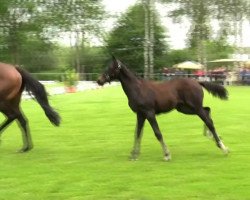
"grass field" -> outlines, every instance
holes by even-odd
[[[29,119],[31,132],[33,137],[34,149],[28,153],[15,153],[22,146],[22,141],[20,131],[15,123],[5,130],[0,147],[0,200],[69,200],[107,200],[111,199],[120,200],[243,200],[250,199],[250,131],[249,127],[250,117],[250,87],[229,87],[230,96],[229,101],[222,101],[206,94],[204,105],[212,107],[212,116],[219,134],[223,139],[224,143],[230,148],[231,152],[227,157],[216,147],[215,143],[202,135],[203,125],[199,117],[180,114],[175,111],[158,117],[158,122],[172,154],[172,160],[164,163],[160,146],[148,124],[144,127],[144,136],[142,143],[141,155],[138,161],[128,161],[133,142],[135,123],[135,116],[128,107],[126,97],[120,87],[111,87],[103,89],[50,97],[51,103],[60,112],[62,119],[62,124],[59,128],[53,127],[45,117],[41,109],[37,103],[31,100],[23,101],[22,106],[25,113]],[[1,115],[1,120],[5,119]]]

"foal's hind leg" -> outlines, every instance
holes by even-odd
[[[137,113],[137,123],[135,133],[134,145],[132,150],[131,153],[131,158],[132,160],[136,160],[138,157],[140,153],[140,147],[142,136],[143,135],[142,130],[145,120],[145,116],[143,114]]]
[[[33,147],[32,139],[30,133],[28,126],[27,121],[21,112],[20,113],[17,118],[17,119],[22,130],[23,146],[21,150],[19,151],[21,152],[25,152],[31,150]]]
[[[226,152],[226,155],[229,151],[228,149],[223,143],[220,139],[216,132],[213,122],[210,116],[209,116],[207,111],[203,108],[199,110],[197,114],[198,114],[198,116],[202,119],[213,135],[213,136],[218,147],[222,149],[225,154]]]
[[[161,144],[164,156],[164,160],[169,161],[171,159],[171,155],[163,139],[163,137],[161,133],[156,119],[155,114],[154,112],[150,112],[148,113],[147,114],[147,119],[149,122],[153,130],[156,137],[160,143]]]

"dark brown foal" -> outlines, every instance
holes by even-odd
[[[97,84],[102,85],[113,80],[120,80],[123,89],[128,98],[130,108],[137,114],[137,122],[134,146],[131,155],[133,159],[137,159],[140,152],[140,146],[142,135],[142,130],[145,120],[148,120],[153,130],[156,137],[161,144],[165,160],[171,160],[171,155],[164,141],[156,119],[157,114],[168,112],[174,109],[182,113],[187,114],[198,115],[212,134],[218,147],[222,149],[226,153],[228,153],[228,149],[224,145],[217,134],[212,120],[210,116],[210,107],[203,107],[203,98],[204,96],[202,87],[204,88],[214,96],[218,97],[221,99],[227,99],[227,90],[222,86],[210,83],[211,82],[199,82],[193,79],[181,78],[159,83],[152,81],[137,78],[127,67],[114,57],[113,58],[111,64],[105,72],[97,79]]]

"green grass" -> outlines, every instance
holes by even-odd
[[[222,101],[206,94],[204,105],[212,107],[212,115],[217,131],[231,151],[230,155],[226,156],[217,148],[213,142],[202,135],[203,124],[198,117],[184,115],[174,111],[170,113],[158,116],[158,122],[172,154],[172,160],[164,163],[161,148],[148,124],[145,125],[140,159],[135,162],[128,159],[133,142],[135,123],[135,116],[128,107],[126,97],[120,87],[113,87],[104,89],[88,91],[72,94],[61,95],[50,97],[51,104],[59,111],[63,119],[62,124],[59,128],[53,127],[45,117],[41,109],[37,103],[31,100],[23,101],[22,108],[29,120],[31,132],[33,137],[34,149],[28,153],[15,153],[22,145],[21,133],[15,122],[3,133],[0,148],[0,200],[6,200],[62,200],[66,199],[73,200],[106,200],[110,199],[123,200],[157,200],[161,199],[168,200],[246,200],[250,198],[250,133],[249,129],[250,115],[250,87],[229,87],[230,97],[229,101]]]

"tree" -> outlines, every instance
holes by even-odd
[[[88,77],[91,76],[94,74],[98,74],[101,70],[105,62],[106,65],[107,56],[105,50],[101,47],[91,47],[86,45],[85,47],[81,49],[80,54],[81,56],[79,60],[81,67],[82,71],[80,71],[81,75],[80,79],[88,80],[89,79],[93,80],[94,78],[98,78],[96,77]],[[74,61],[78,55],[76,52],[77,51],[72,51],[72,49],[70,49],[68,55],[65,55],[67,58],[66,64],[67,68],[72,68],[69,66],[72,66],[72,57]]]
[[[118,57],[126,64],[130,66],[133,70],[139,73],[144,73],[144,68],[143,64],[144,62],[144,36],[145,32],[144,27],[144,10],[143,5],[139,3],[132,7],[124,14],[121,17],[118,21],[116,26],[111,32],[106,40],[107,47],[108,51],[114,53]],[[154,58],[155,56],[154,64],[156,70],[162,67],[159,60],[166,51],[168,47],[165,41],[166,36],[165,35],[164,30],[160,24],[156,13],[154,13],[154,17],[155,21],[154,26]]]
[[[196,56],[192,49],[187,48],[185,49],[172,50],[166,53],[165,58],[165,66],[163,67],[171,67],[176,64],[179,63],[190,60],[196,60]]]
[[[80,71],[80,52],[85,40],[87,34],[99,33],[99,21],[104,12],[100,2],[101,0],[37,0],[1,0],[0,9],[0,56],[3,61],[10,62],[24,66],[35,66],[30,70],[34,71],[34,68],[46,70],[50,67],[53,68],[56,64],[56,60],[53,54],[55,46],[52,42],[54,38],[58,37],[63,32],[68,32],[73,33],[75,41],[74,47],[77,51],[77,55],[74,67]]]
[[[71,62],[74,63],[74,66],[77,72],[84,71],[83,66],[81,63],[80,53],[84,47],[84,42],[86,42],[86,36],[92,34],[100,36],[100,21],[103,21],[104,10],[100,0],[65,0],[55,1],[47,1],[43,8],[45,13],[50,13],[44,18],[49,22],[46,26],[48,31],[46,35],[48,37],[54,37],[55,32],[65,32],[69,34],[74,41],[72,48],[74,48],[75,60]]]
[[[185,16],[191,21],[191,26],[189,34],[189,46],[197,50],[197,55],[198,59],[202,62],[206,62],[206,51],[205,46],[208,41],[213,40],[212,36],[213,30],[212,30],[210,22],[215,19],[215,20],[219,21],[220,29],[217,34],[217,38],[220,38],[225,44],[219,43],[223,46],[227,45],[226,39],[232,32],[230,27],[234,27],[234,34],[237,36],[240,31],[235,29],[237,29],[237,21],[241,21],[248,13],[247,8],[248,10],[249,0],[210,0],[206,1],[202,0],[161,0],[161,2],[169,3],[170,5],[175,4],[173,11],[168,15],[176,19],[180,19]]]
[[[23,41],[29,36],[26,34],[28,30],[30,35],[34,34],[38,31],[32,22],[31,23],[34,9],[33,3],[28,0],[26,0],[19,2],[16,0],[9,1],[7,0],[2,0],[0,7],[0,35],[2,39],[3,44],[2,48],[3,52],[9,53],[10,56],[6,56],[7,60],[9,60],[15,64],[20,64],[19,60],[20,54],[20,49]]]

